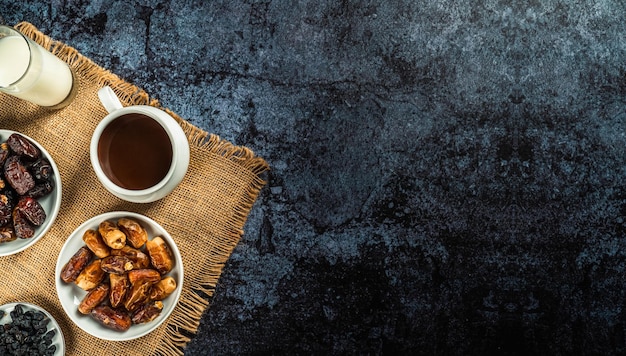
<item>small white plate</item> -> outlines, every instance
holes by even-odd
[[[37,199],[46,213],[46,220],[42,225],[35,228],[35,234],[32,238],[26,239],[18,239],[8,242],[0,243],[0,256],[5,256],[15,254],[22,251],[36,243],[40,239],[49,231],[59,212],[61,201],[61,180],[59,172],[55,162],[49,153],[37,142],[28,136],[21,133],[17,132],[26,138],[36,146],[41,152],[43,157],[47,158],[54,171],[54,176],[53,180],[54,186],[54,190],[49,194],[41,198]],[[16,133],[15,131],[0,129],[0,143],[6,141],[11,134]]]
[[[50,320],[47,326],[47,331],[54,330],[55,334],[52,339],[52,344],[50,345],[55,345],[56,347],[55,355],[65,355],[65,343],[62,331],[58,324],[51,314],[44,309],[36,305],[30,303],[20,302],[14,302],[16,303],[11,303],[0,306],[0,310],[4,311],[5,315],[0,319],[0,326],[12,322],[12,319],[9,312],[13,311],[16,305],[21,305],[24,312],[26,312],[30,310],[35,311],[39,311],[45,314]]]
[[[132,340],[143,336],[151,332],[165,321],[177,305],[183,287],[183,265],[179,250],[169,233],[160,225],[153,220],[143,215],[131,212],[119,211],[105,213],[94,217],[81,224],[69,237],[60,252],[55,269],[55,279],[57,292],[61,303],[64,310],[73,322],[84,331],[96,337],[107,340],[116,341]],[[87,293],[74,283],[66,283],[61,280],[60,273],[64,266],[70,259],[84,244],[82,238],[86,230],[91,229],[97,230],[99,224],[106,219],[115,222],[122,217],[127,217],[135,220],[141,224],[146,230],[150,239],[160,235],[171,249],[174,260],[173,269],[165,276],[171,276],[176,280],[177,284],[176,290],[169,296],[163,300],[163,309],[160,315],[153,321],[146,323],[133,325],[127,330],[122,332],[109,329],[103,326],[89,315],[83,315],[78,310],[79,305]]]

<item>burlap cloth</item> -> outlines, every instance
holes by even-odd
[[[21,253],[0,258],[0,303],[23,301],[40,305],[49,311],[60,324],[65,337],[67,355],[163,355],[182,354],[182,349],[197,330],[202,313],[206,310],[223,267],[243,233],[243,227],[252,206],[265,182],[260,176],[268,167],[267,163],[245,147],[239,147],[195,127],[168,110],[164,109],[178,120],[189,138],[191,149],[191,160],[188,172],[179,187],[171,194],[159,201],[147,204],[127,203],[108,193],[99,183],[89,162],[89,141],[95,126],[107,114],[97,98],[97,90],[105,85],[111,86],[125,105],[141,104],[159,107],[159,103],[142,90],[99,66],[70,47],[51,39],[37,30],[31,23],[19,23],[16,28],[70,64],[77,76],[78,92],[74,101],[64,109],[53,111],[39,107],[7,95],[0,94],[0,127],[21,132],[33,138],[45,147],[56,161],[62,179],[62,200],[60,213],[49,232],[37,243]],[[164,324],[152,333],[139,339],[122,342],[110,342],[93,337],[75,326],[63,311],[56,293],[54,274],[58,254],[67,237],[84,221],[101,213],[118,210],[131,211],[146,215],[164,226],[175,240],[181,252],[185,271],[184,286],[179,304]]]

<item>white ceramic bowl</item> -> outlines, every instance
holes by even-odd
[[[59,172],[55,162],[49,153],[37,142],[28,136],[17,132],[32,142],[41,152],[44,157],[48,159],[54,171],[54,190],[49,194],[41,198],[37,199],[42,206],[47,216],[44,224],[35,228],[35,235],[29,239],[18,239],[10,242],[0,243],[0,256],[5,256],[14,254],[20,252],[33,245],[47,233],[58,215],[61,203],[61,180]],[[0,129],[0,142],[5,142],[11,134],[16,133],[15,131]]]
[[[46,315],[50,320],[47,326],[47,331],[55,330],[55,334],[52,339],[52,344],[50,345],[55,345],[56,347],[55,355],[65,355],[65,343],[62,331],[58,324],[51,314],[44,309],[39,306],[30,303],[22,302],[15,302],[0,306],[0,310],[4,311],[5,315],[0,319],[0,326],[12,322],[12,319],[9,312],[13,311],[16,305],[21,305],[24,312],[31,310],[32,311],[39,311]]]
[[[56,264],[55,277],[57,293],[64,310],[73,322],[84,331],[96,337],[107,340],[116,341],[132,340],[143,336],[151,332],[165,321],[177,305],[182,289],[184,276],[182,260],[178,248],[169,233],[161,226],[153,220],[143,215],[131,212],[119,211],[105,213],[94,217],[81,224],[69,237],[61,250]],[[81,314],[78,310],[79,305],[87,293],[73,283],[64,283],[60,277],[61,270],[78,249],[85,245],[82,239],[84,232],[89,229],[97,230],[99,223],[105,220],[115,222],[122,217],[132,218],[141,224],[146,230],[150,239],[160,235],[171,249],[174,260],[174,268],[165,276],[171,276],[176,280],[177,284],[176,290],[169,296],[163,300],[163,309],[160,315],[154,320],[148,323],[132,325],[128,330],[121,332],[106,328],[90,316]]]

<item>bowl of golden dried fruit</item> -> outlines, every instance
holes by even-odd
[[[31,138],[25,135],[14,131],[1,129],[0,134],[0,256],[6,256],[20,252],[31,246],[44,236],[51,227],[58,214],[61,202],[61,180],[56,164],[48,152],[41,145]]]
[[[119,341],[135,339],[150,333],[165,321],[177,305],[182,290],[183,278],[183,267],[180,253],[173,239],[165,229],[153,220],[141,214],[121,211],[105,213],[90,219],[77,228],[69,237],[60,252],[55,269],[56,288],[63,309],[74,323],[84,331],[101,339]]]

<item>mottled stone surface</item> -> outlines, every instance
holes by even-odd
[[[626,190],[623,183],[626,173],[626,3],[617,0],[451,1],[296,1],[246,0],[224,1],[32,1],[28,3],[0,0],[0,12],[8,23],[28,20],[53,37],[68,43],[98,63],[143,88],[190,122],[237,144],[248,146],[271,163],[267,186],[251,212],[243,238],[227,264],[199,330],[184,352],[188,355],[273,353],[366,354],[617,354],[626,352]]]

